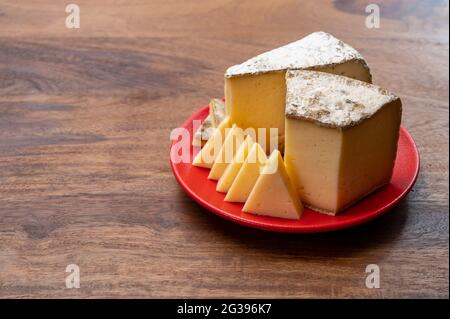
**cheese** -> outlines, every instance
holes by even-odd
[[[222,100],[218,99],[211,99],[209,106],[209,114],[202,123],[195,133],[193,138],[192,145],[195,147],[203,147],[206,143],[211,137],[214,132],[216,127],[225,119],[226,115],[225,108],[225,104]]]
[[[227,167],[232,160],[237,150],[243,143],[245,138],[243,130],[233,125],[231,129],[227,130],[226,137],[222,147],[219,152],[216,158],[209,174],[208,179],[215,180],[219,180]]]
[[[401,102],[399,98],[381,88],[363,82],[321,72],[303,71],[288,71],[287,76],[285,161],[288,173],[305,205],[322,212],[334,215],[390,181],[396,156],[401,118]]]
[[[290,219],[300,219],[303,211],[303,207],[300,201],[297,193],[293,185],[288,176],[283,160],[279,151],[275,150],[271,155],[266,165],[257,180],[243,208],[243,211],[255,214]]]
[[[263,140],[269,141],[271,136],[270,128],[277,128],[278,144],[281,150],[284,144],[286,83],[285,78],[286,71],[290,69],[299,69],[314,70],[341,75],[371,83],[371,76],[370,71],[363,57],[354,49],[348,45],[328,34],[323,32],[316,32],[300,40],[274,50],[259,55],[239,65],[235,65],[227,70],[225,74],[225,85],[226,109],[232,123],[244,129],[250,128],[266,128],[266,137],[258,135],[258,142],[264,145]]]
[[[226,128],[230,128],[230,121],[229,117],[226,117],[214,132],[212,136],[196,156],[193,161],[193,165],[198,167],[211,168],[223,144],[225,133]]]
[[[208,115],[197,130],[194,135],[193,142],[192,140],[192,145],[196,147],[203,147],[206,143],[211,137],[216,127],[214,123],[211,115]]]
[[[254,143],[254,141],[250,135],[246,137],[246,138],[243,144],[241,145],[232,161],[228,166],[223,174],[220,178],[217,184],[216,190],[219,192],[227,193],[235,179],[238,174],[240,169],[247,158],[249,152]]]
[[[260,173],[267,160],[265,152],[262,148],[258,143],[254,143],[244,163],[240,169],[227,194],[224,201],[233,202],[240,202],[245,203],[250,193],[253,188]]]
[[[222,100],[218,99],[213,99],[210,101],[209,108],[209,115],[215,128],[216,127],[224,120],[225,116],[226,118],[225,104]]]

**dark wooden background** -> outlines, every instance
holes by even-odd
[[[381,1],[219,0],[165,0],[73,1],[81,7],[81,28],[76,30],[64,28],[66,1],[44,0],[0,0],[0,297],[418,297],[448,297],[449,261],[449,120],[449,66],[448,1],[390,0]],[[375,83],[388,88],[402,97],[404,104],[404,125],[416,140],[422,159],[420,176],[411,194],[391,213],[364,226],[334,233],[310,235],[283,235],[244,228],[216,217],[192,201],[179,187],[172,174],[168,160],[169,132],[211,98],[223,95],[223,73],[227,67],[263,51],[292,41],[318,30],[328,31],[362,51],[371,66]],[[380,3],[382,17],[380,30],[365,28],[365,7],[368,2]],[[373,262],[381,267],[381,289],[365,288],[365,266]],[[66,264],[78,264],[81,270],[81,289],[65,289]]]

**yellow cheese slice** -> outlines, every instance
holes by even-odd
[[[201,124],[201,125],[195,133],[193,138],[192,145],[195,147],[203,147],[206,143],[211,137],[215,130],[215,125],[212,117],[210,113]]]
[[[212,136],[201,150],[196,156],[193,161],[193,165],[198,167],[211,168],[223,144],[225,133],[226,128],[230,128],[230,120],[227,116],[220,124],[214,132]]]
[[[266,163],[267,159],[264,150],[259,143],[254,143],[244,163],[240,169],[225,198],[225,201],[232,202],[240,202],[245,203],[259,176],[262,169]]]
[[[254,143],[254,141],[250,135],[248,135],[243,143],[238,150],[233,160],[228,166],[223,174],[219,180],[216,189],[218,192],[222,192],[227,193],[235,179],[239,172],[239,171],[247,157],[250,150]]]
[[[226,116],[225,106],[225,102],[220,99],[213,99],[210,101],[209,108],[209,116],[210,116],[214,126],[217,127],[223,120]]]
[[[222,147],[219,152],[211,169],[208,179],[215,180],[219,180],[222,175],[229,164],[232,160],[237,150],[243,143],[245,138],[243,130],[239,128],[235,125],[233,125],[232,128],[227,130],[226,137]]]
[[[216,127],[218,127],[220,123],[224,120],[226,116],[225,107],[225,103],[220,99],[211,99],[209,106],[209,114],[202,123],[201,125],[195,133],[193,138],[192,145],[195,147],[203,147],[206,143],[211,137],[214,132]]]
[[[255,214],[290,219],[300,219],[303,212],[303,207],[296,191],[291,181],[288,176],[283,160],[279,151],[275,149],[268,160],[268,161],[251,192],[244,206],[243,211]]]

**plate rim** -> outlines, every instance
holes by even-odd
[[[354,218],[348,220],[344,220],[334,225],[311,225],[300,228],[296,228],[291,225],[269,225],[256,221],[243,218],[223,211],[212,205],[194,192],[189,188],[181,177],[176,165],[172,160],[172,147],[177,141],[171,141],[169,149],[169,159],[172,171],[178,183],[187,194],[195,201],[203,207],[218,216],[225,219],[239,224],[240,225],[266,231],[282,233],[320,233],[336,231],[354,227],[368,222],[383,215],[388,212],[407,196],[416,182],[420,171],[420,155],[416,143],[404,126],[401,126],[400,129],[408,141],[413,146],[415,162],[414,171],[414,176],[411,181],[403,191],[389,203],[375,210],[368,215],[355,216]],[[189,127],[194,119],[198,119],[200,115],[210,108],[207,104],[195,112],[178,127]]]

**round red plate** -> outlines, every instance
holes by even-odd
[[[270,231],[300,233],[333,231],[358,225],[371,220],[388,211],[403,199],[411,189],[415,182],[419,171],[419,154],[413,139],[402,126],[400,133],[397,158],[392,179],[389,185],[382,188],[336,216],[325,215],[306,208],[301,220],[291,220],[253,215],[241,211],[243,204],[224,202],[225,194],[216,192],[216,182],[207,179],[210,170],[193,166],[189,163],[176,163],[172,160],[176,151],[172,146],[178,141],[172,141],[170,156],[170,161],[175,177],[186,193],[201,205],[212,212],[231,221],[247,226]],[[207,105],[184,122],[182,127],[188,130],[191,138],[189,142],[190,158],[193,158],[194,149],[191,145],[193,128],[192,121],[197,120],[203,120],[208,115],[209,109]]]

